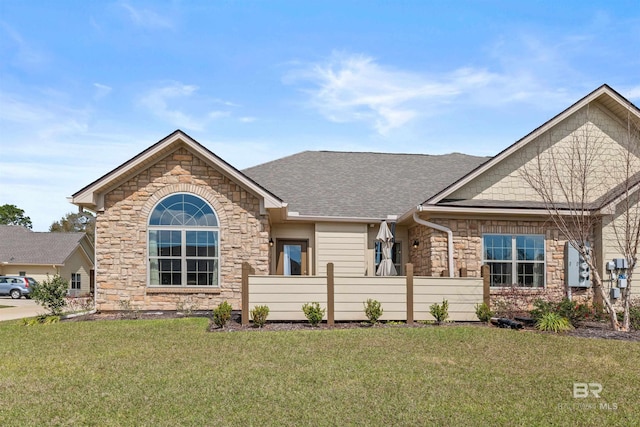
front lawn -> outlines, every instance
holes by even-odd
[[[640,401],[637,394],[640,381],[640,343],[576,338],[484,327],[454,326],[419,328],[368,328],[341,330],[269,332],[206,332],[207,318],[72,322],[27,327],[15,322],[0,322],[0,426],[50,425],[146,426],[207,425],[452,425],[638,425],[640,421]],[[602,384],[601,398],[573,398],[574,382]]]

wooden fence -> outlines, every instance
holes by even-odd
[[[384,312],[380,320],[400,320],[409,322],[433,319],[429,313],[429,306],[434,303],[441,303],[445,298],[449,304],[449,319],[455,321],[473,321],[478,320],[475,314],[476,303],[489,302],[489,290],[488,271],[483,270],[483,278],[458,278],[413,276],[413,264],[406,264],[406,276],[381,277],[377,276],[335,276],[332,262],[327,265],[327,276],[255,276],[249,263],[245,263],[243,267],[242,288],[242,324],[249,324],[249,310],[257,305],[267,305],[270,309],[269,320],[288,321],[306,320],[301,308],[304,303],[317,302],[326,309],[327,324],[332,325],[336,321],[361,321],[366,320],[363,303],[370,298],[380,301]]]

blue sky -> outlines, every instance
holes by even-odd
[[[67,202],[67,197],[178,128],[184,131],[239,169],[305,150],[373,151],[435,154],[457,152],[480,155],[494,155],[605,82],[640,106],[640,1],[364,1],[84,1],[0,0],[0,204],[16,204],[30,216],[37,231],[48,231],[49,224],[77,208]]]

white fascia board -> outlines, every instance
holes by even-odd
[[[415,211],[424,212],[462,214],[475,214],[480,215],[484,214],[499,215],[536,216],[544,216],[548,217],[551,213],[545,208],[536,209],[524,208],[485,208],[463,207],[442,206],[434,205],[421,205],[421,209],[416,209],[411,211],[402,216],[400,220],[405,219]],[[577,211],[565,210],[559,210],[557,214],[564,216],[575,215]],[[586,214],[591,214],[587,210]]]
[[[374,223],[381,222],[387,218],[385,217],[352,217],[330,216],[321,216],[305,215],[301,215],[297,212],[288,212],[286,220],[296,221],[319,222],[339,222],[362,223]]]

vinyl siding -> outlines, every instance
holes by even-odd
[[[367,250],[367,224],[321,223],[317,223],[315,229],[316,255],[316,271],[318,275],[326,275],[326,264],[333,261],[335,268],[335,275],[348,276],[365,276],[367,269],[367,262],[366,258]]]

